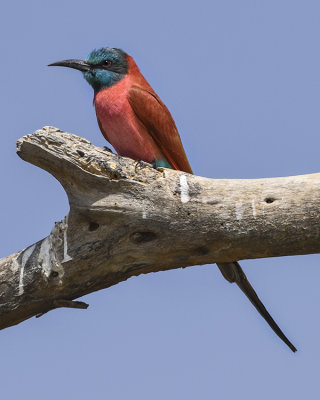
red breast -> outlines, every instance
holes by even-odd
[[[144,87],[148,90],[153,92],[153,90],[140,72],[133,59],[128,55],[129,71],[126,76],[114,85],[109,88],[104,89],[95,94],[94,103],[97,116],[100,127],[105,137],[113,146],[119,155],[126,156],[138,160],[143,160],[150,162],[162,157],[163,155],[154,141],[147,131],[145,127],[136,116],[128,100],[128,91],[132,85],[138,85]]]

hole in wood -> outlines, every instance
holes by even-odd
[[[133,242],[138,244],[152,241],[156,239],[156,234],[152,232],[148,232],[136,232],[132,234],[131,234],[130,238]]]
[[[204,246],[201,246],[195,249],[195,253],[199,255],[207,255],[209,253],[209,249]]]
[[[98,229],[99,228],[99,224],[95,222],[90,222],[89,227],[89,231],[94,231]]]
[[[274,202],[276,200],[273,198],[269,197],[268,196],[265,200],[266,203],[270,204]]]
[[[77,150],[77,153],[81,156],[79,157],[84,157],[85,153],[83,151],[79,150]]]

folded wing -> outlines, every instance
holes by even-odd
[[[174,121],[168,109],[155,93],[135,85],[130,88],[129,93],[129,102],[135,114],[145,127],[173,169],[184,171],[188,173],[192,173],[192,170],[186,155],[177,129]]]

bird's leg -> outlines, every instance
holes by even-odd
[[[112,149],[108,148],[110,147],[104,146],[103,147],[103,148],[105,151],[113,153]]]
[[[153,164],[151,164],[142,160],[136,160],[135,168],[135,172],[136,172],[140,169],[142,169],[146,167],[154,167]]]

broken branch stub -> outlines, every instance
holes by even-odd
[[[167,169],[157,170],[147,163],[131,160],[94,146],[87,140],[51,127],[46,127],[18,140],[18,154],[21,158],[48,171],[58,179],[66,191],[70,205],[70,212],[63,221],[56,223],[48,237],[15,254],[0,260],[0,329],[16,324],[32,316],[42,314],[54,308],[66,306],[78,308],[86,307],[82,304],[72,304],[72,300],[91,292],[110,286],[139,274],[195,265],[253,258],[316,253],[320,251],[319,235],[320,173],[293,177],[244,180],[209,179]]]

